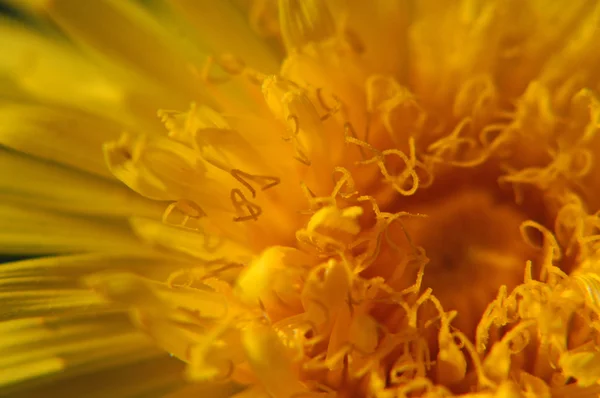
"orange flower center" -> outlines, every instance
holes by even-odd
[[[416,207],[415,211],[428,215],[422,219],[407,219],[403,225],[409,233],[414,245],[423,247],[429,261],[425,267],[422,283],[422,289],[431,288],[433,293],[441,302],[445,310],[455,310],[459,312],[453,325],[472,337],[483,312],[496,295],[499,287],[505,284],[510,291],[523,280],[524,263],[536,257],[535,251],[524,242],[520,232],[520,226],[528,217],[524,214],[488,191],[472,189],[457,192],[450,196],[444,196],[435,201],[425,203]],[[408,269],[401,279],[407,287],[416,280],[418,269]]]

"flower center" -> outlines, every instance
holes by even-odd
[[[415,218],[407,219],[404,225],[414,244],[423,248],[429,261],[425,267],[422,282],[422,290],[430,288],[446,311],[456,310],[458,314],[453,324],[468,336],[472,336],[484,310],[497,294],[499,286],[506,285],[509,291],[523,280],[523,271],[526,261],[533,260],[536,256],[534,249],[527,245],[521,235],[520,226],[528,218],[514,206],[501,200],[488,191],[473,188],[463,190],[439,200],[416,206],[416,211],[428,216],[424,218]],[[407,285],[413,284],[419,270],[413,267],[407,269],[401,279]],[[425,306],[423,310],[434,310]]]

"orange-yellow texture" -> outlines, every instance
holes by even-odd
[[[0,252],[41,257],[0,265],[0,394],[15,397],[227,397],[246,398],[353,397],[470,397],[474,398],[593,397],[600,393],[600,186],[598,156],[600,152],[600,1],[526,0],[222,0],[127,1],[123,0],[13,0],[0,20]]]

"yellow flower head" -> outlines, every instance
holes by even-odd
[[[31,258],[0,265],[0,394],[15,397],[233,397],[241,398],[360,397],[389,398],[465,396],[474,398],[591,397],[600,393],[600,136],[600,1],[527,0],[149,0],[13,0],[0,13],[0,215],[0,252]]]

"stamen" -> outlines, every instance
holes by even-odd
[[[233,76],[239,75],[245,70],[246,66],[244,62],[238,57],[232,54],[222,54],[218,60],[218,65],[222,67],[226,72]]]
[[[542,269],[540,279],[549,283],[552,283],[556,281],[546,278],[551,278],[557,276],[557,272],[566,276],[561,270],[553,265],[554,262],[560,260],[562,257],[561,249],[553,234],[546,228],[540,224],[531,220],[523,222],[520,226],[520,231],[525,243],[534,248],[541,249],[544,253],[544,257],[542,265]],[[542,234],[542,245],[541,247],[533,241],[528,233],[528,229],[536,230]]]
[[[252,220],[257,221],[259,216],[262,214],[262,208],[254,203],[250,202],[239,189],[236,188],[231,190],[231,196],[230,194],[231,201],[235,209],[238,214],[244,213],[243,208],[244,207],[246,208],[249,214],[240,216],[237,216],[232,219],[236,222],[247,221]]]
[[[253,175],[242,171],[237,169],[232,169],[230,172],[232,176],[248,189],[251,193],[253,198],[257,197],[256,196],[256,191],[248,181],[256,183],[261,185],[261,190],[264,191],[269,189],[281,183],[281,181],[279,177],[257,175]]]
[[[346,143],[350,143],[354,144],[358,146],[362,149],[367,149],[371,151],[371,153],[377,156],[382,156],[382,152],[377,149],[370,144],[364,141],[357,138],[357,135],[355,130],[350,122],[346,122],[344,126],[344,138]],[[360,164],[365,164],[361,162]]]
[[[284,141],[291,142],[294,149],[295,153],[294,159],[299,161],[307,166],[311,166],[311,162],[305,153],[303,146],[299,139],[300,130],[300,126],[297,115],[289,115],[287,118],[287,122],[292,124],[293,126],[291,134],[288,136],[283,136],[282,138]]]
[[[506,135],[508,127],[508,124],[498,123],[496,124],[489,124],[484,127],[479,134],[478,138],[483,148],[488,148],[492,151],[494,151],[504,143],[507,141]]]
[[[445,316],[441,312],[441,321],[440,330],[438,336],[439,350],[437,358],[437,365],[436,374],[440,384],[450,385],[463,379],[466,373],[467,367],[466,360],[460,348],[456,342],[451,332],[450,323],[457,315],[456,311],[453,311]]]
[[[418,253],[415,257],[414,261],[417,263],[418,267],[416,279],[414,284],[404,289],[400,293],[401,295],[416,294],[421,290],[422,283],[424,276],[425,270],[425,266],[428,264],[429,260],[426,256],[425,250],[420,247],[416,247]]]
[[[355,190],[355,185],[350,172],[346,168],[342,167],[335,167],[333,173],[334,183],[335,181],[335,173],[341,173],[342,175],[336,183],[331,195],[332,198],[335,198],[339,194],[342,198],[347,199],[359,193]],[[347,192],[339,192],[345,184],[347,188]]]
[[[203,209],[195,203],[189,200],[181,199],[169,205],[163,214],[162,219],[163,223],[173,225],[175,225],[194,230],[199,230],[200,226],[198,225],[199,219],[207,216]],[[174,216],[181,219],[178,221],[173,219]]]
[[[296,154],[293,158],[306,166],[311,166],[312,164],[310,160],[302,150],[297,147],[295,149]]]
[[[287,122],[293,126],[291,130],[291,134],[288,136],[284,136],[281,138],[285,141],[290,141],[298,136],[300,129],[298,118],[297,116],[293,115],[289,115],[287,118]]]
[[[214,57],[209,55],[206,60],[200,72],[200,77],[202,81],[211,84],[217,85],[226,83],[232,79],[228,76],[220,77],[216,77],[211,73],[215,64],[217,64]]]
[[[482,116],[487,116],[494,108],[494,102],[497,98],[497,90],[494,84],[492,77],[488,75],[484,75],[469,79],[462,84],[455,98],[453,106],[453,114],[458,117],[470,116],[474,118]]]
[[[397,192],[405,196],[411,196],[416,192],[419,186],[420,179],[416,171],[416,167],[420,167],[427,171],[427,167],[421,162],[416,159],[416,152],[414,138],[409,138],[409,148],[410,152],[408,156],[401,151],[396,149],[391,149],[380,151],[374,148],[369,144],[365,142],[346,135],[345,140],[370,150],[375,154],[372,158],[355,163],[363,165],[375,164],[379,167],[380,171],[384,177],[385,181],[389,183]],[[397,175],[391,175],[388,170],[385,163],[385,157],[392,155],[399,157],[403,162],[405,167],[401,174]],[[410,180],[412,183],[409,189],[403,187]]]
[[[365,86],[367,98],[367,109],[371,114],[379,113],[382,117],[382,122],[387,132],[392,135],[400,129],[392,118],[393,112],[401,106],[406,110],[404,123],[406,124],[404,131],[408,131],[414,134],[422,129],[426,119],[426,113],[419,105],[410,91],[406,88],[400,85],[394,78],[381,75],[371,75],[366,81]]]
[[[321,106],[326,112],[325,114],[320,117],[321,121],[325,121],[338,112],[341,108],[342,104],[338,97],[334,95],[331,96],[335,102],[333,107],[328,106],[325,101],[323,97],[323,88],[321,87],[316,89],[316,96],[318,101]]]
[[[474,138],[459,136],[464,129],[471,126],[473,122],[470,117],[465,117],[458,123],[449,135],[436,141],[429,146],[427,150],[433,152],[432,161],[441,162],[459,167],[474,167],[484,162],[488,157],[490,153],[486,148],[480,150],[480,154],[469,160],[455,160],[454,158],[461,152],[469,153],[478,147]]]
[[[600,101],[593,91],[589,89],[583,89],[573,97],[573,102],[579,100],[583,100],[588,103],[589,113],[589,121],[585,128],[581,138],[581,142],[584,143],[589,142],[597,133],[600,128]]]
[[[556,153],[553,151],[549,151],[551,156],[553,156],[553,161],[544,167],[529,167],[509,174],[505,176],[500,177],[500,181],[505,181],[517,183],[533,184],[545,190],[562,175],[567,178],[572,179],[578,179],[583,177],[589,173],[593,163],[593,156],[591,152],[582,148],[575,148],[567,152]]]
[[[489,353],[484,360],[483,365],[487,375],[499,382],[507,379],[509,374],[511,363],[511,356],[522,351],[529,342],[530,338],[527,329],[531,328],[535,323],[535,321],[523,321],[517,325],[503,336],[501,340],[493,345]]]
[[[307,94],[306,90],[301,88],[291,81],[276,76],[272,76],[265,80],[262,89],[267,106],[278,119],[285,122],[291,128],[292,134],[283,139],[291,141],[296,154],[295,158],[303,164],[310,165],[309,154],[316,153],[321,154],[324,150],[324,137],[322,121],[314,105]]]
[[[356,240],[351,244],[350,249],[354,249],[359,247],[366,242],[367,246],[363,253],[356,258],[357,265],[354,270],[354,274],[359,274],[366,269],[372,265],[377,258],[381,251],[382,235],[381,231],[378,231],[374,239],[373,237],[366,234],[363,234],[360,238]]]
[[[484,388],[490,388],[495,389],[496,385],[491,379],[486,376],[483,365],[479,356],[475,348],[468,338],[463,333],[459,331],[454,331],[454,336],[460,340],[467,351],[475,368],[478,380],[479,385]]]
[[[482,354],[486,350],[489,339],[489,330],[492,325],[500,327],[504,326],[510,322],[517,321],[516,317],[510,318],[508,313],[514,313],[516,306],[516,302],[509,300],[506,285],[502,285],[499,289],[496,299],[489,304],[481,317],[481,319],[477,326],[475,340],[477,352]]]

